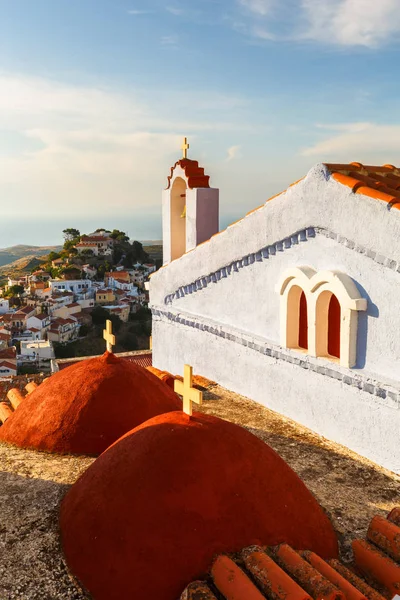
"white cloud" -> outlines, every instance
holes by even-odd
[[[318,41],[334,43],[340,45],[358,45],[373,47],[384,43],[397,34],[400,27],[400,14],[398,0],[381,0],[377,1],[365,0],[302,0],[302,8],[309,27],[304,36]]]
[[[227,156],[226,161],[229,162],[236,158],[238,158],[240,155],[241,146],[239,145],[234,145],[236,146],[231,146],[231,147],[227,149]]]
[[[192,137],[196,132],[241,131],[247,126],[234,117],[243,104],[241,99],[207,90],[187,92],[164,90],[162,94],[142,92],[143,98],[139,100],[134,92],[127,90],[120,92],[99,87],[69,85],[47,79],[0,73],[0,130],[19,135],[18,152],[2,152],[0,174],[0,196],[2,200],[2,214],[14,215],[17,207],[21,215],[42,214],[49,216],[59,214],[61,206],[64,214],[93,214],[93,209],[104,212],[118,210],[133,211],[139,208],[159,207],[159,193],[170,165],[180,154],[182,131]]]
[[[397,38],[400,27],[400,19],[399,0],[299,0],[294,4],[288,0],[283,0],[279,3],[275,0],[237,0],[239,7],[247,9],[248,17],[246,26],[242,25],[250,36],[260,39],[269,40],[295,41],[308,40],[339,46],[361,46],[374,48],[385,44]]]
[[[384,164],[389,163],[400,165],[400,125],[384,125],[372,123],[352,123],[348,124],[319,126],[320,129],[335,130],[337,133],[303,150],[301,155],[316,157],[321,161],[330,160],[341,162],[351,162],[356,161],[360,162]]]

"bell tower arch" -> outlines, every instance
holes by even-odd
[[[176,259],[206,240],[219,231],[219,190],[209,186],[209,176],[205,175],[203,168],[199,167],[198,162],[187,158],[187,151],[189,147],[186,137],[183,146],[183,158],[176,162],[171,169],[167,188],[163,193],[163,246],[164,266]]]

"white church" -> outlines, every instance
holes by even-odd
[[[263,204],[223,231],[219,231],[219,190],[209,186],[209,178],[194,160],[187,159],[185,144],[183,158],[172,167],[167,188],[163,193],[163,238],[164,266],[150,278],[150,302],[153,315],[153,363],[156,368],[182,375],[184,363],[192,365],[195,372],[299,422],[329,439],[342,444],[388,469],[400,473],[400,309],[400,172],[393,165],[367,166],[359,164],[318,164],[301,180]]]

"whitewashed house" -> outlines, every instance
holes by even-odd
[[[37,341],[21,341],[21,349],[17,359],[18,366],[33,366],[42,371],[51,372],[51,364],[55,357],[54,349],[51,341],[43,340]]]
[[[26,325],[27,329],[38,330],[40,335],[40,339],[44,339],[51,324],[51,319],[50,315],[44,313],[40,313],[27,318]]]
[[[91,291],[92,287],[92,281],[88,279],[70,280],[58,279],[51,279],[49,282],[49,286],[53,292],[71,292],[75,295],[83,295]]]
[[[75,317],[71,316],[65,319],[60,317],[56,319],[52,322],[51,326],[48,332],[48,339],[53,342],[64,344],[75,340],[79,337],[80,323]]]
[[[8,300],[4,298],[0,298],[0,314],[4,314],[10,311],[9,303],[9,300]]]
[[[125,277],[121,277],[116,273],[112,273],[114,274],[109,274],[106,278],[106,284],[109,288],[114,289],[121,290],[127,292],[133,291],[134,285],[130,280],[128,275],[128,281]]]
[[[400,419],[400,312],[396,309],[400,291],[400,170],[390,165],[371,167],[358,164],[317,164],[305,177],[222,231],[218,230],[218,191],[209,187],[209,181],[196,161],[182,159],[173,167],[163,199],[163,221],[164,267],[152,275],[150,282],[150,302],[153,315],[153,364],[158,368],[182,375],[184,363],[193,365],[194,371],[291,418],[389,469],[400,473],[398,436]]]

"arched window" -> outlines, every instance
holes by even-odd
[[[311,356],[327,358],[333,360],[339,361],[341,366],[352,368],[356,363],[358,311],[365,311],[367,307],[367,300],[361,296],[354,281],[347,275],[338,271],[322,271],[317,273],[313,268],[304,266],[288,269],[282,276],[276,288],[281,297],[281,345],[288,348],[307,350]]]
[[[331,358],[340,359],[341,355],[341,307],[336,295],[329,290],[325,290],[317,296],[316,309],[316,356]]]
[[[308,350],[308,326],[307,301],[306,296],[302,288],[298,285],[292,285],[288,292],[287,298],[286,323],[285,330],[286,334],[285,345],[290,348]]]
[[[170,213],[171,217],[171,224],[170,228],[171,234],[171,261],[180,257],[186,252],[186,213],[185,209],[186,205],[186,183],[181,177],[177,177],[174,181],[171,192],[171,209]]]
[[[341,309],[340,304],[336,296],[332,294],[329,304],[328,315],[328,355],[340,359],[340,352],[341,330]]]
[[[306,296],[303,290],[300,297],[299,316],[299,327],[298,344],[299,348],[307,350],[308,348],[308,324],[307,301]]]

